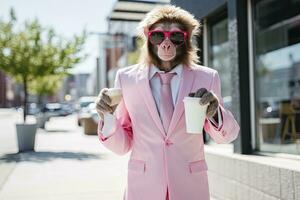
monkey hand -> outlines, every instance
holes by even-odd
[[[115,110],[118,105],[110,106],[111,100],[111,99],[106,93],[108,89],[109,88],[103,88],[100,92],[98,96],[95,101],[96,105],[96,109],[98,114],[99,114],[102,119],[104,119],[104,113],[108,112],[112,114]]]
[[[192,97],[200,97],[201,99],[199,103],[201,104],[199,105],[204,105],[209,103],[207,110],[206,115],[208,118],[213,118],[217,112],[218,106],[219,106],[219,102],[217,97],[213,92],[206,90],[208,89],[202,88],[200,89],[199,89],[194,93],[190,93],[189,96]]]

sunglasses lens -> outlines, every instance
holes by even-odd
[[[170,35],[170,40],[174,43],[172,44],[178,45],[182,44],[185,40],[184,33],[182,32],[172,32]]]
[[[152,32],[149,38],[150,42],[153,44],[161,44],[159,43],[163,42],[164,38],[164,33],[162,32]]]

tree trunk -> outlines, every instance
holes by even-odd
[[[28,91],[27,84],[27,77],[23,77],[24,91],[24,104],[23,117],[24,123],[26,123],[27,111],[27,104],[28,98],[27,100],[28,96],[28,92],[27,89]]]
[[[39,93],[38,98],[38,106],[41,111],[42,111],[43,107],[43,95],[40,95]]]

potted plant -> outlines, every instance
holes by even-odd
[[[11,9],[10,18],[7,22],[0,20],[0,69],[7,74],[23,85],[24,96],[23,107],[23,123],[16,124],[19,152],[31,150],[34,150],[36,128],[36,124],[31,124],[26,121],[27,113],[28,92],[34,89],[34,84],[39,84],[36,82],[43,80],[48,77],[49,85],[53,81],[52,77],[56,75],[61,77],[68,75],[68,71],[76,64],[80,62],[86,56],[81,54],[80,55],[85,39],[85,32],[80,36],[75,36],[70,40],[66,40],[59,36],[57,36],[52,28],[44,28],[36,19],[32,21],[26,21],[22,27],[18,31],[16,27],[16,18],[13,9]]]

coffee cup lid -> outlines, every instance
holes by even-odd
[[[184,97],[183,101],[189,101],[193,100],[194,101],[198,101],[202,98],[198,97]]]

